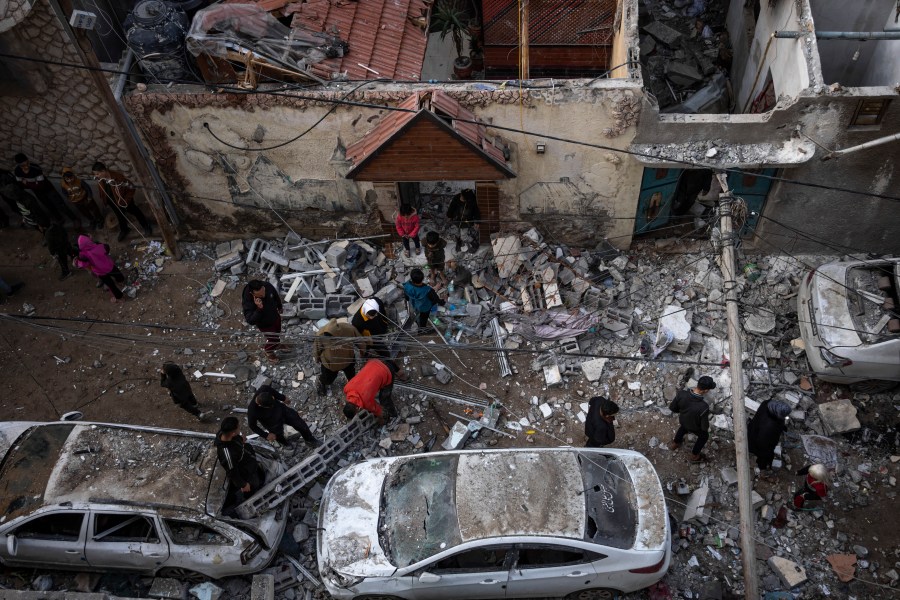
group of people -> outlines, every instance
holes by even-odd
[[[693,387],[677,391],[668,408],[679,417],[679,426],[668,446],[671,451],[681,447],[687,434],[696,436],[688,460],[693,463],[704,462],[706,458],[702,451],[709,438],[710,406],[705,397],[717,387],[715,381],[710,376],[701,376]],[[765,400],[748,424],[748,450],[755,455],[762,478],[773,482],[774,478],[770,473],[775,456],[775,450],[785,429],[786,419],[792,410],[786,402],[779,400]],[[616,403],[602,396],[597,396],[590,399],[585,423],[586,447],[605,447],[615,442],[615,415],[620,411]],[[828,472],[824,465],[816,464],[802,468],[797,474],[805,476],[803,486],[794,494],[793,505],[795,509],[803,509],[809,501],[824,498],[828,490]]]

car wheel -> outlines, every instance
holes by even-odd
[[[161,568],[157,575],[160,577],[177,579],[194,583],[204,582],[210,578],[198,572],[183,568],[171,567]]]
[[[570,594],[565,597],[565,600],[615,600],[620,594],[615,590],[603,588],[601,589],[594,589],[584,590]]]
[[[858,393],[873,394],[885,392],[889,391],[896,387],[900,382],[889,381],[885,380],[868,380],[849,385],[851,391]]]

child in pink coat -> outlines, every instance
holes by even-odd
[[[88,236],[82,235],[78,237],[78,255],[73,262],[75,266],[88,270],[104,284],[112,295],[111,302],[115,303],[124,301],[124,295],[115,282],[124,283],[125,278],[108,254],[108,246],[94,242]]]
[[[415,243],[417,254],[421,254],[421,246],[419,237],[420,219],[415,209],[410,204],[402,204],[395,219],[395,227],[397,232],[401,239],[407,257],[411,256],[410,251],[410,239]]]

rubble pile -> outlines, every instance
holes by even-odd
[[[640,53],[645,85],[657,99],[661,111],[684,113],[730,113],[730,100],[728,91],[727,74],[731,66],[732,51],[725,23],[728,3],[705,0],[651,0],[641,3],[640,20]]]

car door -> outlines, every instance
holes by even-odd
[[[576,547],[552,544],[524,544],[517,545],[507,585],[507,598],[548,597],[564,596],[570,593],[588,588],[596,583],[597,574],[590,562],[602,559],[603,555]]]
[[[46,513],[30,518],[6,532],[0,545],[0,555],[4,563],[11,565],[56,567],[69,568],[87,565],[85,554],[86,511],[63,510]]]
[[[89,531],[85,551],[88,563],[93,567],[142,571],[154,571],[168,559],[169,554],[168,545],[159,535],[159,527],[155,515],[135,512],[91,511]]]
[[[494,545],[467,549],[446,557],[415,573],[413,577],[413,596],[416,600],[471,599],[505,598],[509,570],[511,546],[506,545],[500,546]]]
[[[189,521],[184,519],[164,518],[164,532],[169,541],[169,560],[167,564],[167,568],[181,568],[196,571],[206,571],[210,565],[217,565],[231,561],[240,561],[241,547],[228,535],[217,529],[198,521]]]

